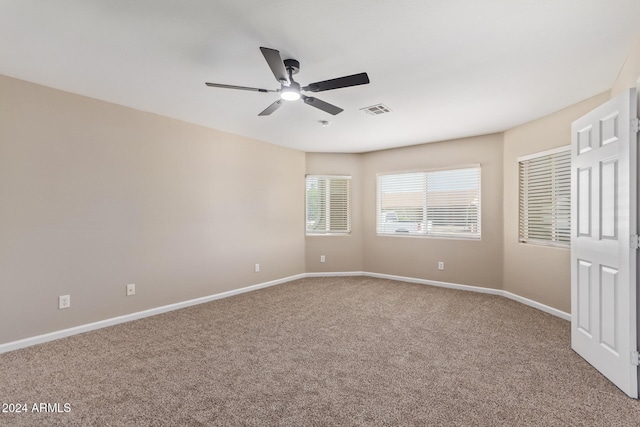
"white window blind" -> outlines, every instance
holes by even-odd
[[[385,235],[406,235],[452,237],[479,238],[481,234],[480,219],[480,184],[481,170],[480,166],[466,168],[432,171],[425,171],[395,174],[382,174],[378,176],[377,213],[377,233]]]
[[[558,246],[570,246],[570,223],[571,207],[570,203],[571,165],[571,156],[568,146],[545,152],[519,159],[519,242]]]
[[[306,177],[306,234],[348,234],[351,230],[350,205],[351,193],[350,186],[351,176],[326,176],[310,175]]]

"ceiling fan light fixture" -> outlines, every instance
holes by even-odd
[[[280,94],[281,98],[288,101],[294,101],[300,99],[301,95],[299,89],[299,84],[297,88],[292,84],[291,86],[282,88]]]

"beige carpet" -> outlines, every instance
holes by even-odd
[[[417,425],[536,425],[637,426],[640,422],[640,402],[628,398],[570,349],[570,323],[501,297],[363,277],[305,279],[0,355],[0,402],[28,404],[28,413],[15,414],[0,413],[0,426],[83,425],[108,426],[135,425],[182,426],[237,425],[319,426],[342,425],[370,426]],[[61,413],[32,413],[33,403],[58,403]]]

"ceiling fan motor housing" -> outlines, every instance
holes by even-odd
[[[300,62],[294,59],[287,59],[283,61],[286,70],[291,72],[291,74],[296,74],[298,73],[300,68]]]

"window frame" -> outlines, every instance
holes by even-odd
[[[569,249],[571,245],[571,161],[571,145],[566,145],[556,148],[523,156],[517,158],[518,178],[518,243],[522,244]],[[549,197],[551,201],[551,222],[547,232],[551,235],[551,239],[546,239],[530,236],[528,221],[530,221],[529,207],[532,203],[524,192],[532,182],[523,183],[523,163],[542,159],[547,157],[554,162],[549,172],[551,185]],[[566,217],[568,223],[562,230],[559,225],[562,217]],[[555,163],[563,164],[567,168],[559,171],[559,166]],[[527,224],[522,223],[527,217]],[[569,201],[562,203],[563,198]],[[566,241],[562,238],[566,236]]]
[[[305,236],[347,236],[351,234],[352,228],[352,210],[351,206],[352,192],[351,185],[352,179],[352,175],[338,175],[316,174],[307,174],[305,177]],[[329,228],[322,231],[309,231],[309,225],[310,221],[309,216],[309,195],[308,180],[310,179],[319,179],[327,181],[336,180],[342,180],[346,181],[346,230],[333,230]],[[326,201],[325,204],[326,213],[330,216],[328,220],[325,219],[325,223],[330,227],[331,218],[330,220],[331,205],[326,205]],[[329,191],[329,187],[327,187],[327,191]]]
[[[376,173],[376,235],[380,237],[399,237],[440,239],[457,240],[467,240],[480,241],[482,237],[482,166],[481,163],[458,165],[439,168],[419,169]],[[477,211],[476,216],[477,220],[474,225],[477,230],[475,233],[469,233],[455,232],[451,233],[441,232],[429,232],[429,225],[423,226],[424,230],[421,232],[384,232],[381,228],[381,215],[389,214],[383,212],[381,197],[380,180],[383,176],[418,174],[425,174],[425,181],[424,200],[422,201],[423,217],[429,208],[428,203],[428,191],[426,187],[427,179],[428,174],[469,169],[477,169],[477,189],[474,193],[477,200]]]

